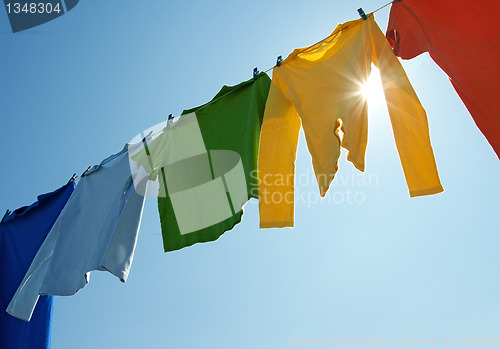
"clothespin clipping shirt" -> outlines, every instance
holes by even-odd
[[[259,74],[259,72],[257,68],[254,68],[253,73],[253,78],[256,79],[257,79],[257,78]]]
[[[361,8],[360,8],[357,10],[360,16],[364,21],[365,19],[366,21],[367,17],[363,9]]]
[[[1,221],[0,220],[0,224],[3,223],[4,219],[12,212],[8,209],[7,208],[6,212],[3,217]]]
[[[91,166],[89,166],[82,174],[80,177],[80,178],[86,175],[88,171],[93,167]]]
[[[173,122],[174,117],[173,116],[172,114],[169,114],[167,122],[167,128],[169,128],[169,127]]]
[[[67,184],[71,184],[69,183],[76,181],[77,177],[78,178],[75,172],[73,175],[69,180]]]

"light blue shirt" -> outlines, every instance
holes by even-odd
[[[78,184],[76,189],[46,238],[7,309],[8,313],[26,321],[30,320],[39,295],[73,295],[88,283],[91,270],[106,270],[119,278],[122,282],[126,281],[132,261],[143,208],[144,197],[135,192],[127,154],[128,145],[122,151],[102,161],[100,165],[93,167],[85,172]]]

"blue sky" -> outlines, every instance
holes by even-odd
[[[437,337],[442,348],[456,336],[500,336],[499,222],[499,160],[477,128],[445,75],[426,54],[402,63],[428,115],[433,148],[445,192],[437,195],[410,199],[394,142],[384,100],[370,98],[369,141],[366,157],[366,172],[362,174],[342,158],[338,175],[326,198],[317,202],[317,185],[311,181],[312,165],[302,135],[299,143],[297,174],[306,180],[297,189],[306,199],[296,202],[295,228],[259,230],[257,201],[247,203],[242,223],[213,243],[200,244],[172,253],[163,254],[156,200],[147,199],[134,262],[126,285],[107,272],[92,272],[89,284],[74,296],[56,298],[52,338],[52,348],[296,348],[294,340],[324,336],[405,339]],[[0,210],[32,204],[37,195],[59,188],[71,177],[119,150],[140,131],[211,99],[224,84],[233,85],[251,77],[254,66],[264,71],[295,48],[308,46],[328,35],[338,23],[358,18],[356,9],[362,6],[367,13],[386,1],[294,1],[280,2],[250,1],[143,1],[81,1],[71,12],[40,27],[12,35],[5,11],[0,11],[0,111],[1,121],[0,154],[3,164],[0,174]],[[374,16],[385,32],[389,6]],[[374,347],[362,341],[357,348]]]

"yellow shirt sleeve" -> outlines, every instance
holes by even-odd
[[[301,123],[294,106],[286,95],[286,87],[279,75],[274,69],[272,81],[266,105],[261,132],[259,151],[258,166],[260,228],[281,227],[292,227],[294,223],[294,184],[295,162],[298,139]]]
[[[438,173],[430,140],[427,115],[409,81],[405,72],[398,59],[394,54],[384,35],[371,15],[368,20],[371,24],[372,48],[372,56],[373,62],[380,72],[384,92],[397,148],[411,197],[434,194],[444,191],[438,175]]]

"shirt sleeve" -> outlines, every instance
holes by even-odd
[[[430,41],[425,30],[411,10],[405,2],[409,0],[397,2],[392,3],[386,34],[386,38],[393,50],[394,54],[404,59],[411,59],[419,55],[424,52],[429,51],[431,47]],[[412,6],[420,6],[416,1]]]
[[[46,274],[52,260],[53,249],[56,243],[56,234],[50,234],[50,232],[32,262],[24,278],[9,304],[6,311],[11,315],[25,321],[30,321],[39,298],[39,293],[45,279]]]
[[[399,61],[392,51],[383,34],[371,15],[369,19],[372,23],[372,58],[374,63],[380,71],[382,83],[396,144],[411,197],[435,194],[443,191],[440,181],[430,140],[427,116]]]
[[[298,139],[301,124],[299,116],[293,105],[286,95],[286,86],[282,80],[279,72],[280,66],[273,69],[273,77],[266,105],[261,133],[258,163],[259,201],[260,223],[260,228],[285,227],[292,227],[294,223],[294,184],[295,162]]]

